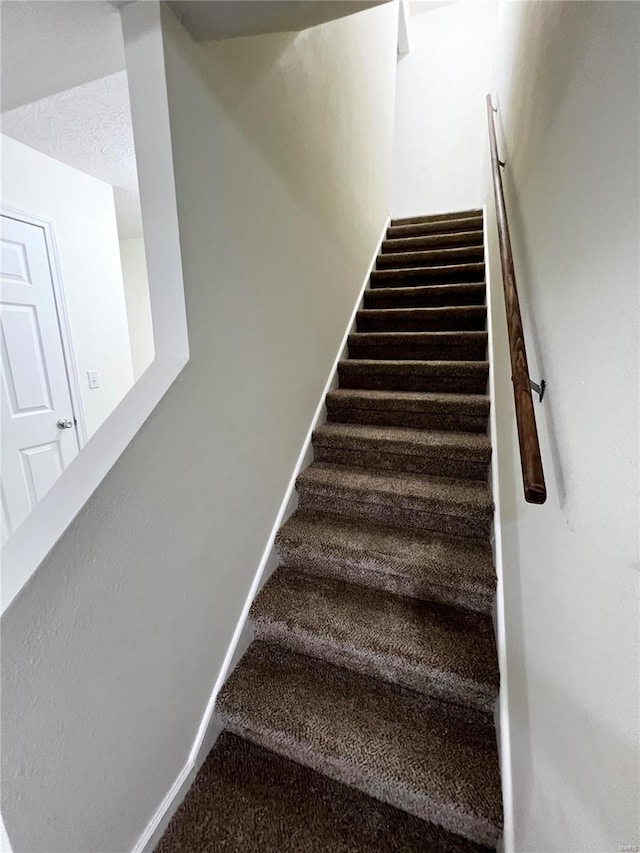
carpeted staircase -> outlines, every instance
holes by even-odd
[[[499,684],[491,611],[496,583],[489,540],[493,508],[488,479],[491,451],[487,430],[489,409],[486,316],[481,211],[392,221],[349,343],[349,359],[339,364],[339,388],[326,396],[327,420],[313,435],[314,461],[297,479],[299,507],[277,534],[280,564],[251,607],[256,638],[220,692],[216,709],[226,727],[161,841],[156,853],[203,853],[207,851],[299,851],[303,853],[351,853],[355,851],[410,851],[458,853],[494,849],[502,828],[501,789],[493,715]]]

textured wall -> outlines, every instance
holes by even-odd
[[[448,4],[411,4],[412,12],[409,22],[410,52],[398,58],[396,95],[391,213],[395,217],[459,210],[482,206],[484,187],[483,165],[487,149],[484,107],[484,98],[489,89],[494,59],[495,28],[498,6],[497,2],[455,2]]]
[[[547,378],[548,392],[543,404],[535,404],[549,497],[544,507],[527,505],[523,501],[492,197],[489,191],[490,265],[492,276],[498,440],[497,453],[501,494],[505,608],[516,851],[522,853],[614,852],[638,843],[639,810],[638,719],[638,304],[639,282],[638,225],[640,214],[638,168],[640,101],[638,56],[640,7],[635,3],[540,3],[504,3],[499,30],[496,86],[508,211],[532,376]]]
[[[389,4],[303,33],[254,37],[221,44],[205,51],[190,42],[175,20],[167,18],[166,55],[191,359],[133,442],[2,620],[3,817],[17,852],[80,853],[130,850],[185,763],[338,346],[388,212],[388,172],[391,154],[397,10]]]

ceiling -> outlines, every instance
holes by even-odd
[[[111,184],[114,190],[119,236],[123,239],[142,236],[142,227],[133,136],[128,93],[126,71],[116,73],[29,103],[2,114],[2,132],[11,137],[55,159]]]
[[[332,20],[347,16],[391,0],[170,0],[169,6],[196,41],[216,40],[240,36],[276,32],[289,32],[302,30]]]
[[[410,10],[412,15],[420,14],[442,6],[449,5],[458,1],[456,0],[410,0]]]
[[[2,133],[113,186],[120,239],[143,236],[123,45],[119,14],[111,3],[98,0],[3,0],[0,21],[0,37],[2,41],[0,102]]]

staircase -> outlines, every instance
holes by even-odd
[[[489,407],[482,217],[479,211],[392,221],[349,343],[349,359],[339,364],[339,388],[326,396],[327,422],[313,433],[314,461],[297,479],[299,506],[276,536],[280,564],[252,606],[255,640],[221,691],[216,709],[226,727],[158,847],[158,853],[214,851],[456,851],[493,850],[501,835],[502,805],[493,709],[500,688],[491,613],[496,581],[489,542],[493,508],[488,479],[491,451],[487,430]]]

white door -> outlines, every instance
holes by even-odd
[[[0,307],[2,408],[1,433],[2,464],[1,468],[2,536],[3,541],[19,526],[78,453],[79,448],[44,230],[39,226],[2,215],[1,220]]]

